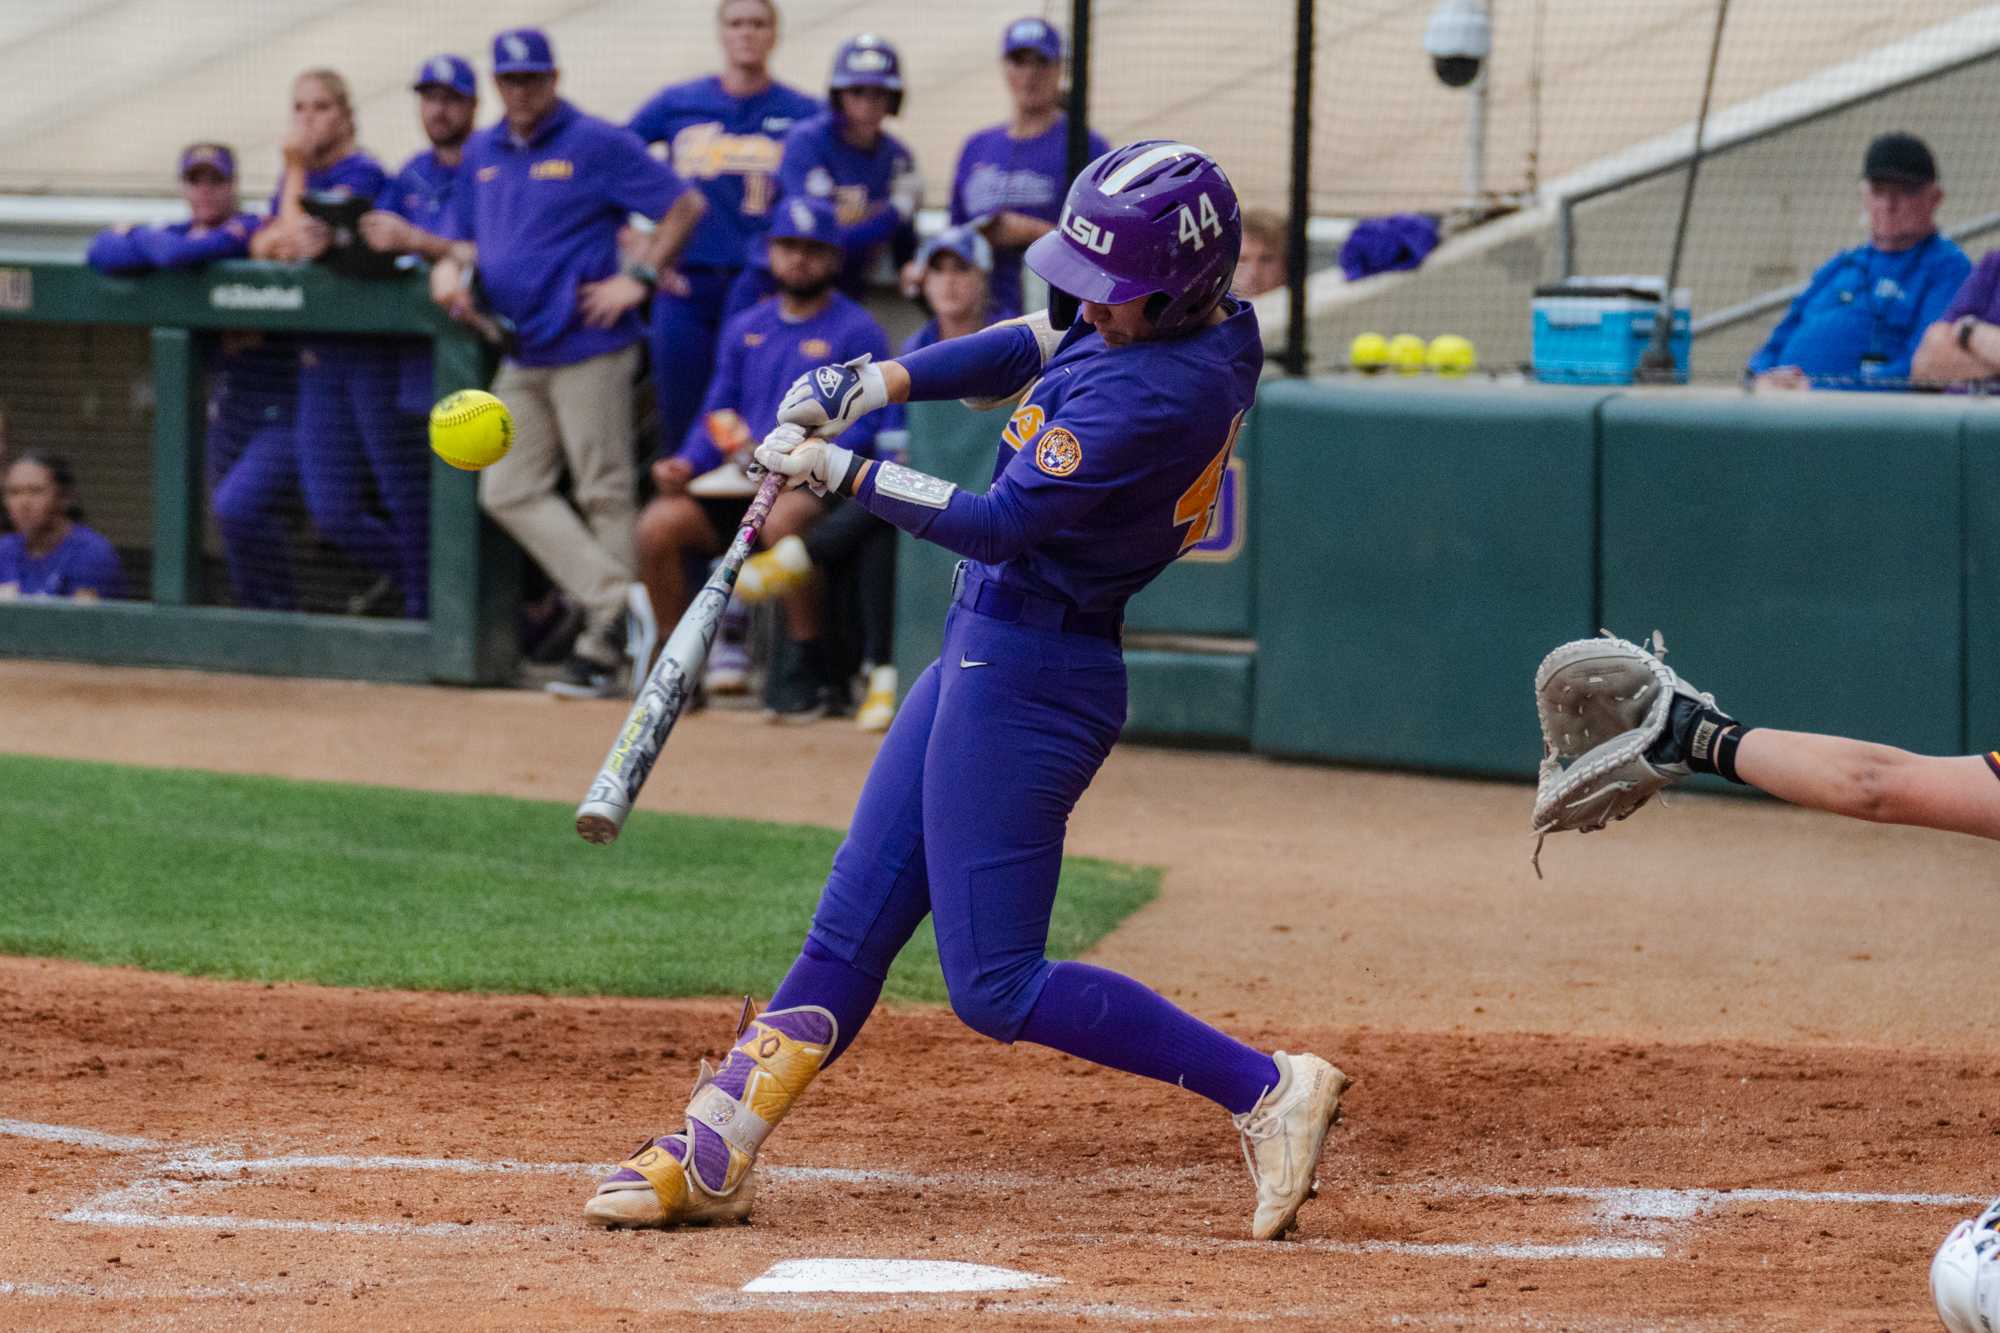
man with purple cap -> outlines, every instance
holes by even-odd
[[[835,288],[843,263],[840,225],[830,204],[796,196],[779,202],[766,235],[776,297],[748,307],[725,323],[718,345],[717,364],[701,410],[675,455],[654,462],[652,475],[659,493],[640,518],[638,544],[641,573],[650,591],[657,624],[677,623],[700,579],[690,580],[690,567],[722,552],[757,487],[742,471],[754,442],[776,425],[778,403],[792,380],[810,366],[832,358],[887,357],[888,338],[867,311]],[[785,590],[786,634],[766,692],[770,712],[779,721],[806,722],[845,708],[845,680],[824,640],[824,592],[817,579],[794,580]],[[799,541],[832,506],[821,498],[795,492],[779,497],[761,533],[768,545]],[[867,452],[877,424],[870,421],[857,446]]]
[[[439,54],[419,64],[411,85],[418,98],[419,120],[431,147],[412,156],[378,196],[375,209],[362,217],[358,226],[367,245],[380,252],[414,254],[434,262],[448,257],[452,243],[439,234],[459,179],[459,165],[477,113],[477,82],[470,62],[457,55]],[[404,414],[427,414],[434,399],[433,368],[428,342],[403,350],[397,397],[397,409]]]
[[[133,274],[157,269],[191,267],[221,259],[240,258],[248,253],[249,240],[257,225],[257,217],[238,208],[235,155],[227,145],[200,141],[185,148],[178,159],[181,191],[190,213],[188,221],[160,226],[120,226],[103,231],[93,240],[86,257],[90,266],[106,274]]]
[[[1038,17],[1013,21],[1003,31],[1001,50],[1003,73],[1013,107],[1009,122],[979,131],[967,139],[957,161],[950,203],[951,222],[978,225],[994,248],[993,294],[997,302],[1012,309],[1023,308],[1021,261],[1027,247],[1053,228],[1068,184],[1066,115],[1062,111],[1063,43],[1057,29]],[[1089,137],[1090,156],[1101,156],[1110,146],[1094,132]]]
[[[633,388],[644,330],[642,307],[702,216],[705,201],[627,130],[581,112],[558,95],[558,70],[547,36],[533,27],[501,31],[493,45],[494,77],[506,113],[501,121],[469,138],[442,234],[460,244],[432,270],[433,296],[457,317],[470,315],[474,274],[493,312],[513,322],[519,340],[492,384],[516,421],[513,448],[479,476],[481,505],[585,612],[585,624],[553,692],[579,698],[610,695],[626,649],[619,630],[633,595],[633,527],[636,499],[633,434]],[[632,212],[658,220],[638,258],[621,265],[617,234]],[[571,501],[556,492],[564,467],[570,475]]]
[[[1215,523],[1219,487],[1263,367],[1255,310],[1226,295],[1240,245],[1238,198],[1216,161],[1187,143],[1146,141],[1116,149],[1089,165],[1067,193],[1059,227],[1031,246],[1025,261],[1056,293],[1049,311],[879,363],[859,358],[816,366],[792,384],[755,459],[799,486],[847,497],[883,519],[962,556],[940,657],[914,683],[877,753],[799,954],[769,1002],[711,1077],[704,1072],[679,1128],[651,1140],[599,1184],[583,1210],[594,1225],[659,1227],[749,1217],[759,1147],[823,1068],[840,1058],[874,1009],[890,965],[928,917],[954,1012],[974,1030],[1002,1042],[1026,1041],[1186,1089],[1230,1114],[1256,1191],[1250,1236],[1276,1240],[1296,1225],[1348,1078],[1316,1054],[1261,1051],[1202,1022],[1138,981],[1101,967],[1045,957],[1068,819],[1120,734],[1128,702],[1121,642],[1123,607]],[[906,466],[857,457],[834,438],[886,403],[962,399],[1019,403],[997,446],[993,484],[979,495]]]
[[[210,392],[203,459],[236,606],[260,609],[291,609],[294,605],[288,536],[282,509],[297,485],[294,445],[299,350],[296,340],[257,333],[225,332],[209,343]],[[200,141],[184,149],[179,158],[182,193],[191,213],[189,221],[158,227],[117,227],[94,238],[86,259],[100,273],[128,275],[244,257],[260,219],[238,208],[235,157],[228,145]]]

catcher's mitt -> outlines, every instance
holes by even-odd
[[[1664,663],[1665,643],[1656,630],[1650,648],[1619,639],[1605,631],[1600,638],[1567,643],[1548,653],[1535,674],[1536,699],[1545,749],[1533,813],[1532,831],[1538,835],[1535,856],[1536,873],[1542,837],[1557,830],[1594,831],[1631,815],[1660,791],[1690,774],[1683,745],[1657,743],[1668,728],[1677,697],[1714,709],[1714,697],[1697,692]]]

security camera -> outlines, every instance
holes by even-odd
[[[1431,57],[1435,74],[1448,88],[1466,87],[1478,78],[1484,62],[1491,52],[1492,38],[1490,17],[1479,0],[1443,0],[1428,21],[1424,36],[1424,51]]]

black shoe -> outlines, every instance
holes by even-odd
[[[614,663],[606,663],[573,653],[565,662],[558,676],[545,685],[546,691],[560,697],[586,699],[611,698],[619,693],[617,680],[618,666]]]
[[[549,664],[563,661],[571,651],[585,624],[585,614],[581,607],[558,594],[549,606],[542,608],[541,614],[523,616],[522,651],[532,663]]]
[[[801,724],[813,722],[827,716],[827,700],[823,683],[817,642],[801,644],[780,639],[765,690],[767,716],[780,723]]]

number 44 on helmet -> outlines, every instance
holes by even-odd
[[[1151,140],[1118,147],[1089,164],[1070,188],[1057,228],[1029,246],[1025,263],[1052,287],[1051,318],[1056,327],[1068,327],[1082,301],[1111,306],[1146,297],[1145,311],[1161,337],[1191,331],[1205,321],[1228,290],[1241,245],[1240,209],[1233,187],[1213,157],[1182,141]]]

